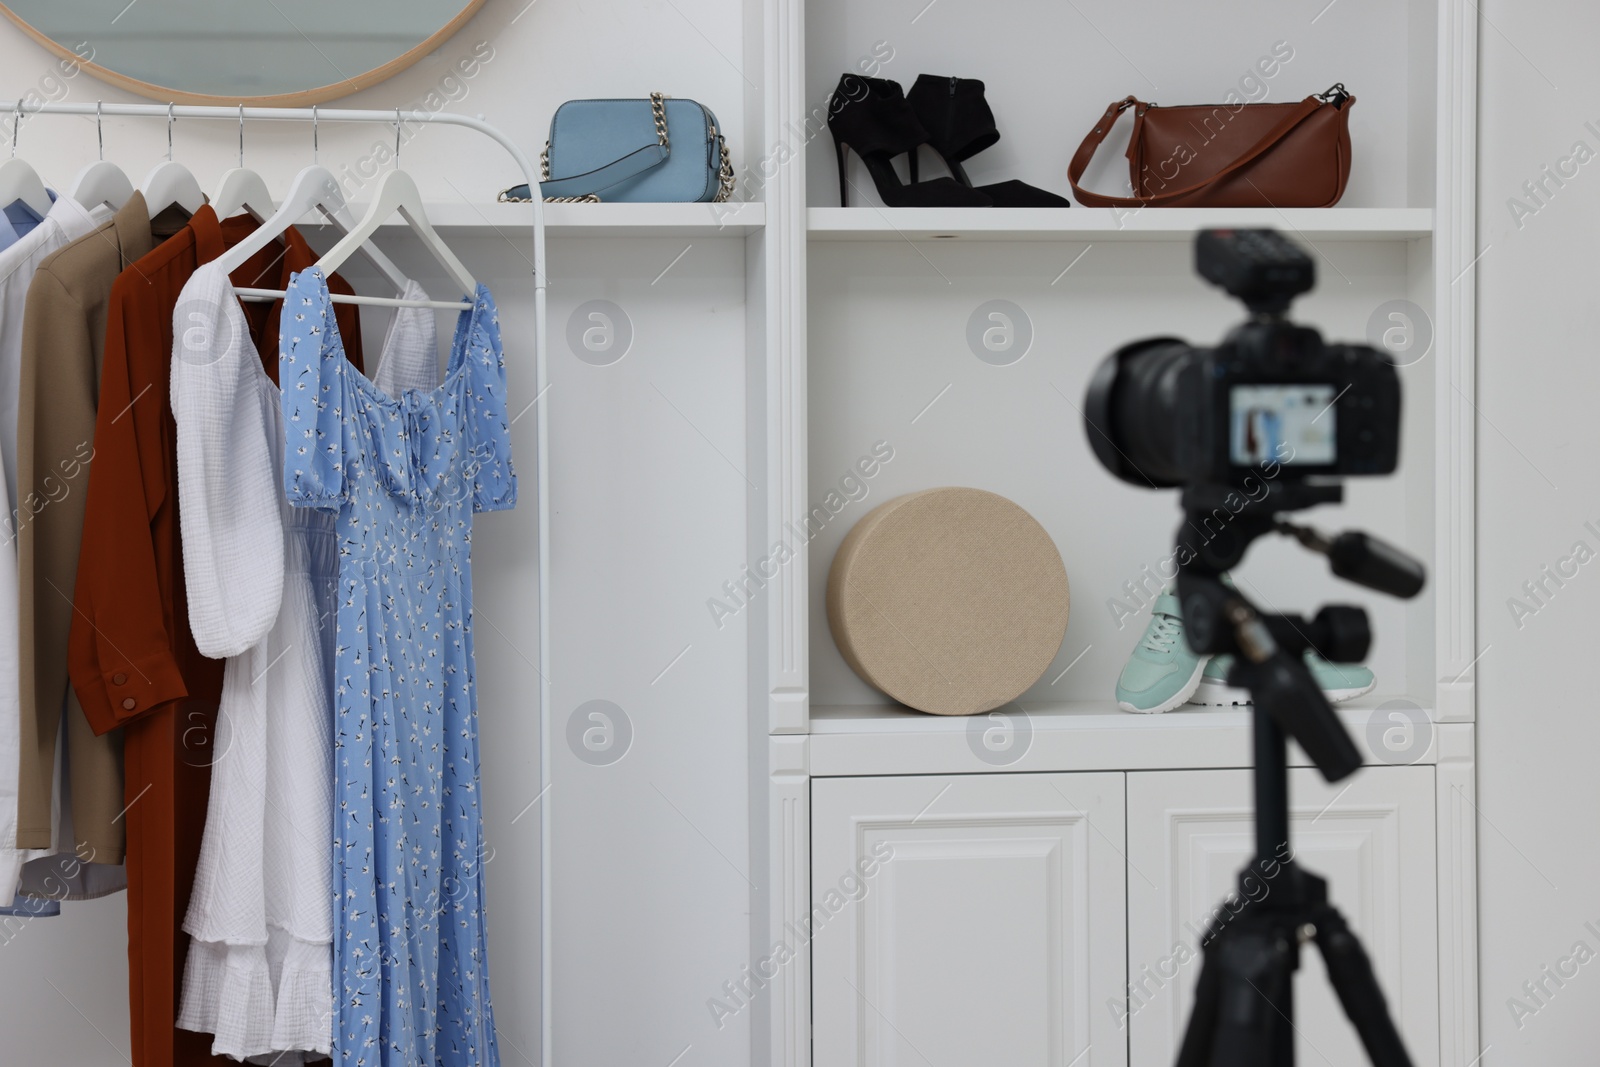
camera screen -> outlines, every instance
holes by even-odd
[[[1285,465],[1333,465],[1337,459],[1336,411],[1333,406],[1337,396],[1334,386],[1324,384],[1238,384],[1230,388],[1231,425],[1230,462],[1237,467],[1257,467],[1272,461]]]

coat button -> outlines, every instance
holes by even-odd
[[[127,674],[119,672],[112,675],[112,682],[116,685],[122,685],[126,683],[127,679]]]
[[[127,710],[133,710],[137,705],[137,701],[133,698],[129,697],[124,699],[122,702],[122,707]]]

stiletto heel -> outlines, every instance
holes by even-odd
[[[848,206],[847,147],[854,150],[867,169],[882,200],[889,206],[992,206],[991,197],[947,177],[917,182],[916,148],[930,139],[896,82],[845,73],[837,86],[827,122],[837,144],[842,206]],[[908,168],[913,180],[908,184],[902,181],[891,163],[895,156],[911,153]]]
[[[836,141],[837,166],[839,175],[840,201],[841,206],[848,206],[847,189],[848,185],[847,178],[847,154],[845,142]]]
[[[930,145],[947,164],[955,181],[967,189],[973,184],[962,166],[963,162],[1000,140],[993,113],[986,101],[984,84],[981,80],[920,74],[906,99],[928,135]],[[988,196],[996,207],[1071,207],[1066,198],[1016,180],[977,187],[976,191]]]

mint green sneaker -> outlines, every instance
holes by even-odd
[[[1184,638],[1180,607],[1176,596],[1169,590],[1158,597],[1145,633],[1123,668],[1116,687],[1118,706],[1123,710],[1136,713],[1161,713],[1179,707],[1191,698],[1200,682],[1205,659],[1192,652]]]
[[[1310,652],[1306,652],[1305,661],[1313,677],[1330,703],[1340,703],[1365,694],[1375,687],[1375,677],[1369,669],[1359,664],[1333,664]],[[1215,656],[1205,665],[1200,682],[1190,701],[1197,704],[1225,706],[1241,706],[1251,704],[1249,691],[1228,685],[1226,679],[1232,660],[1230,655]]]

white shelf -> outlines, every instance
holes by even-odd
[[[1022,757],[1000,767],[978,760],[967,734],[992,725],[985,716],[937,716],[916,712],[897,705],[811,706],[810,773],[814,776],[1104,770],[1136,770],[1251,767],[1251,712],[1246,709],[1190,706],[1162,715],[1136,715],[1120,711],[1112,700],[1043,704],[1023,703],[1032,737]],[[1334,709],[1370,765],[1382,765],[1367,739],[1368,724],[1379,704],[1393,697],[1366,697]],[[1424,730],[1423,747],[1409,763],[1431,764],[1437,761],[1433,731]],[[1310,761],[1297,745],[1291,744],[1291,765],[1310,766]],[[1430,722],[1434,719],[1433,709],[1424,708]]]
[[[551,236],[743,236],[761,229],[765,222],[765,205],[761,203],[617,204],[546,204],[547,233]]]
[[[815,207],[807,209],[810,240],[950,240],[1021,241],[1186,240],[1199,230],[1214,227],[1274,227],[1310,240],[1413,240],[1432,236],[1433,210],[1426,208],[1308,208],[1292,209],[1152,208],[1133,210],[1075,207],[1068,209]]]
[[[765,205],[761,203],[651,203],[645,204],[603,203],[595,204],[545,204],[547,237],[744,236],[761,229],[765,222]],[[531,206],[519,203],[450,201],[425,204],[428,219],[438,231],[445,235],[502,234],[508,236],[526,235],[531,224]],[[385,221],[384,227],[406,227],[404,220],[396,215]],[[361,218],[367,207],[362,202],[349,205],[355,218]],[[308,217],[302,225],[319,225],[321,220]]]

